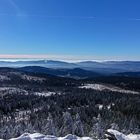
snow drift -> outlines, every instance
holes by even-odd
[[[87,137],[83,137],[81,138],[74,135],[70,134],[64,137],[60,137],[50,136],[49,135],[45,136],[45,135],[38,133],[31,134],[29,133],[24,133],[24,134],[17,138],[13,138],[9,140],[93,140],[91,138]]]
[[[140,140],[140,135],[134,135],[134,134],[125,135],[120,132],[119,132],[115,130],[109,129],[107,130],[107,133],[106,136],[108,139],[114,139],[115,140],[116,139],[116,140]],[[114,138],[116,138],[114,139]],[[113,138],[114,137],[114,138]]]
[[[47,135],[45,135],[38,133],[31,134],[29,133],[25,133],[23,134],[19,137],[17,138],[13,138],[9,140],[93,140],[92,138],[88,137],[80,137],[70,134],[66,135],[68,136],[63,137],[59,137]],[[106,138],[110,140],[140,140],[140,135],[128,134],[130,135],[125,135],[115,130],[109,129],[107,131]]]

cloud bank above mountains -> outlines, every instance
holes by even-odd
[[[88,55],[65,55],[61,54],[63,55],[54,54],[50,55],[52,54],[0,54],[0,59],[3,60],[7,60],[8,58],[8,61],[13,60],[20,59],[24,60],[28,59],[32,60],[36,59],[40,60],[38,59],[56,60],[62,61],[73,62],[88,61],[95,61],[99,62],[104,61],[139,61],[140,59],[138,58],[117,57],[113,56],[115,57],[108,56],[110,57],[104,56]]]

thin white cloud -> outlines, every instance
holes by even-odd
[[[49,55],[42,54],[38,55],[40,54],[36,55],[38,54],[35,55],[31,54],[0,54],[0,59],[11,59],[11,60],[15,59],[13,60],[18,59],[22,59],[26,60],[31,59],[29,60],[33,59],[32,60],[36,59],[40,60],[41,59],[53,60],[57,60],[71,62],[87,61],[129,61],[127,60],[134,61],[140,61],[140,57],[130,57],[132,58],[125,56],[103,56],[87,55],[53,55],[47,54]]]
[[[39,54],[41,55],[35,54],[36,55],[30,54],[15,54],[17,55],[13,54],[0,54],[0,58],[3,59],[46,59],[61,60],[70,60],[74,61],[83,59],[84,60],[91,60],[92,58],[91,56],[77,55],[53,55],[47,54],[49,55],[45,54],[47,55],[43,54]]]

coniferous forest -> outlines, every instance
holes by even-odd
[[[54,76],[46,74],[37,73],[29,72],[25,72],[15,69],[5,68],[0,69],[0,138],[7,139],[14,137],[17,137],[26,132],[32,133],[37,132],[47,135],[64,136],[68,134],[74,134],[78,136],[87,136],[100,139],[104,137],[107,129],[111,128],[119,131],[125,134],[133,133],[138,135],[140,132],[140,93],[139,95],[140,87],[139,78],[110,77],[104,77],[85,79],[76,79],[61,77]],[[87,84],[94,85],[95,83],[107,85],[114,87],[118,86],[126,91],[136,91],[134,92],[123,92],[124,90],[120,91],[107,89],[100,90],[91,88],[80,88]],[[131,82],[133,86],[130,86]]]

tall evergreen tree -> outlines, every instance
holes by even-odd
[[[54,124],[53,119],[51,114],[49,114],[47,119],[47,123],[44,129],[45,133],[45,134],[49,135],[53,135],[56,136],[56,128]]]
[[[65,112],[64,114],[63,112],[63,124],[60,131],[62,132],[60,132],[62,135],[73,134],[73,120],[71,114],[69,112]]]
[[[78,136],[84,136],[84,128],[82,122],[78,113],[77,113],[75,118],[74,127],[74,134]]]

